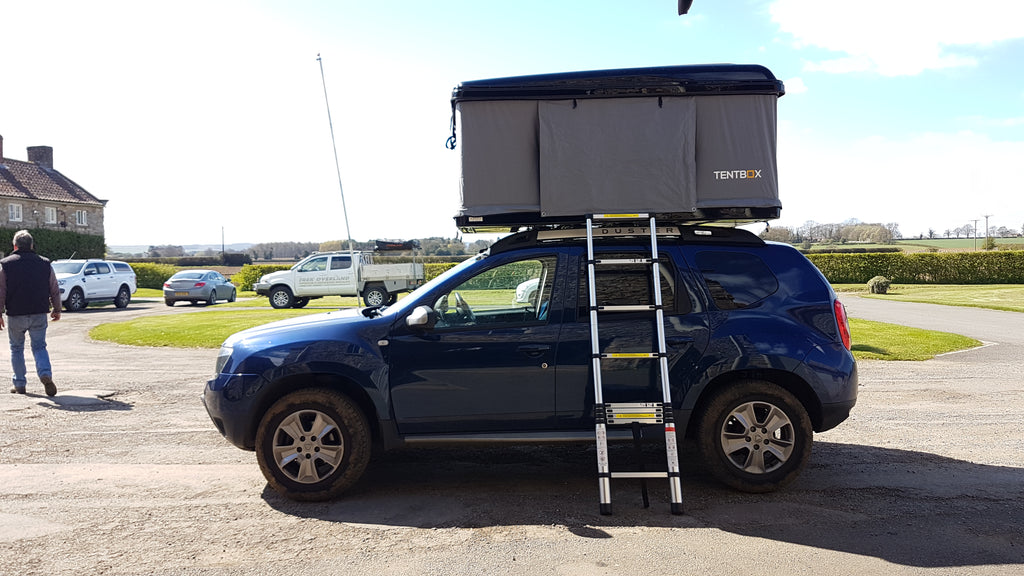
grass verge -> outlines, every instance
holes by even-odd
[[[981,342],[965,336],[943,332],[919,329],[879,322],[857,319],[850,319],[850,329],[853,342],[852,351],[856,359],[902,360],[917,361],[930,359],[940,354],[981,346]]]
[[[296,316],[322,312],[324,310],[297,310],[293,309],[279,310],[215,310],[192,313],[148,316],[122,322],[102,324],[92,329],[88,334],[94,339],[136,346],[169,347],[217,348],[231,334],[252,327]]]
[[[1024,285],[1015,284],[989,285],[939,285],[901,284],[891,286],[886,295],[869,294],[864,284],[836,284],[832,288],[838,293],[857,293],[863,297],[898,301],[927,303],[954,306],[982,308],[1018,312],[1024,312]]]

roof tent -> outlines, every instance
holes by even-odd
[[[463,82],[453,90],[452,146],[461,150],[461,206],[455,221],[464,231],[496,231],[528,226],[577,222],[594,213],[652,213],[682,221],[755,221],[779,217],[776,153],[776,101],[784,92],[783,84],[766,68],[755,65],[718,64],[609,70],[525,76]]]

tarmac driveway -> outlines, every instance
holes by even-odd
[[[613,485],[614,516],[598,515],[594,451],[585,447],[425,450],[389,454],[376,460],[364,480],[345,499],[321,504],[290,503],[267,489],[252,454],[231,447],[215,432],[198,399],[217,351],[138,348],[90,341],[85,334],[90,326],[141,314],[184,313],[194,309],[135,302],[126,310],[104,309],[69,315],[51,327],[50,345],[61,393],[55,398],[0,394],[0,574],[377,574],[622,574],[1015,574],[1024,573],[1024,437],[1019,426],[1024,407],[1020,365],[1022,315],[845,298],[852,316],[965,333],[994,344],[924,362],[860,362],[861,400],[847,423],[816,437],[811,463],[793,487],[770,495],[746,495],[720,487],[691,463],[692,451],[683,450],[685,516],[669,515],[665,486],[651,483],[652,508],[643,510],[636,485],[624,480]]]

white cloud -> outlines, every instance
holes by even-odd
[[[915,75],[927,70],[977,65],[976,60],[966,51],[1013,39],[1024,38],[1024,3],[1002,0],[978,0],[971,2],[944,0],[915,0],[848,2],[836,0],[777,0],[770,5],[770,15],[782,32],[791,35],[797,47],[815,47],[846,55],[808,63],[807,70],[837,73],[873,71],[885,76]]]
[[[784,81],[784,85],[786,94],[792,95],[805,93],[808,89],[801,77],[794,77]]]

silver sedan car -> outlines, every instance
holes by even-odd
[[[167,306],[172,306],[179,301],[188,301],[194,304],[202,301],[210,305],[215,304],[219,299],[231,302],[235,301],[236,295],[236,288],[228,279],[215,270],[183,270],[176,273],[163,284],[164,299]]]

